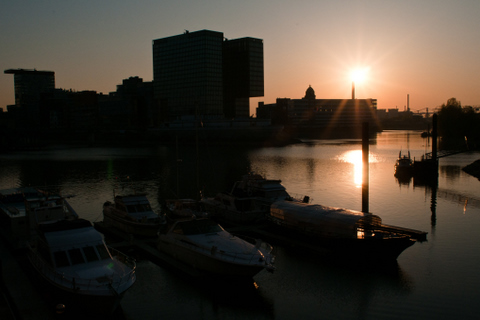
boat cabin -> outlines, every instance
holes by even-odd
[[[42,235],[37,243],[37,248],[44,261],[54,268],[61,268],[98,261],[111,258],[100,234],[94,229],[89,221],[82,219],[78,219],[74,221],[62,221],[52,224],[38,225]]]
[[[159,219],[158,215],[153,211],[149,202],[145,195],[129,195],[123,196],[119,195],[115,196],[115,200],[114,207],[117,211],[126,213],[130,217],[140,222],[147,221],[158,221]]]
[[[314,236],[329,238],[362,239],[366,237],[375,236],[372,231],[378,228],[382,223],[381,218],[375,215],[369,214],[353,210],[310,204],[286,201],[279,201],[272,204],[269,216],[269,218],[278,224],[297,231]]]

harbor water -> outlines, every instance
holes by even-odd
[[[480,180],[464,172],[462,168],[480,158],[480,152],[462,153],[439,159],[438,184],[431,184],[409,179],[400,181],[394,177],[394,165],[400,151],[418,159],[431,149],[430,140],[416,131],[383,131],[370,141],[369,188],[369,211],[381,217],[384,223],[428,232],[427,241],[414,244],[400,255],[396,264],[378,265],[363,261],[333,261],[322,256],[288,247],[276,246],[276,269],[274,274],[262,271],[250,281],[239,283],[214,280],[200,281],[191,278],[165,265],[158,265],[134,252],[127,252],[137,258],[137,283],[125,294],[120,311],[125,319],[410,319],[477,319],[480,311]],[[200,135],[199,144],[162,146],[116,147],[82,147],[60,146],[39,150],[0,154],[0,189],[31,186],[57,191],[72,196],[69,201],[80,217],[96,222],[102,220],[102,206],[105,201],[112,200],[114,195],[133,191],[146,193],[153,207],[159,211],[164,199],[198,197],[200,192],[207,197],[230,188],[244,173],[255,172],[272,179],[280,179],[290,194],[310,197],[312,203],[358,210],[362,210],[362,144],[360,139],[314,140],[282,147],[216,146],[202,140]]]

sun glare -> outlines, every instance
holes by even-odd
[[[350,75],[353,82],[357,83],[361,83],[363,82],[367,79],[368,69],[369,68],[358,68],[354,70],[353,70]]]
[[[362,150],[351,150],[342,154],[339,158],[342,161],[353,164],[354,168],[353,173],[353,181],[357,188],[362,187],[363,179],[363,163]],[[378,162],[373,155],[369,153],[369,163]]]
[[[353,175],[354,184],[358,187],[362,185],[362,151],[360,150],[354,150],[344,153],[341,157],[341,159],[346,162],[354,165],[354,177]]]

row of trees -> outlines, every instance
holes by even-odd
[[[454,98],[450,98],[447,103],[442,105],[438,114],[438,133],[443,142],[451,144],[452,143],[458,143],[464,140],[468,148],[476,148],[480,146],[480,114],[475,112],[474,108],[471,106],[466,106],[462,107],[461,102]]]

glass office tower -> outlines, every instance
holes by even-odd
[[[231,118],[249,116],[249,97],[263,96],[263,40],[253,38],[245,38],[230,40],[225,39],[222,32],[206,30],[191,32],[186,31],[180,35],[153,40],[154,94],[160,109],[161,120],[166,121],[190,118],[200,115],[204,118]]]

